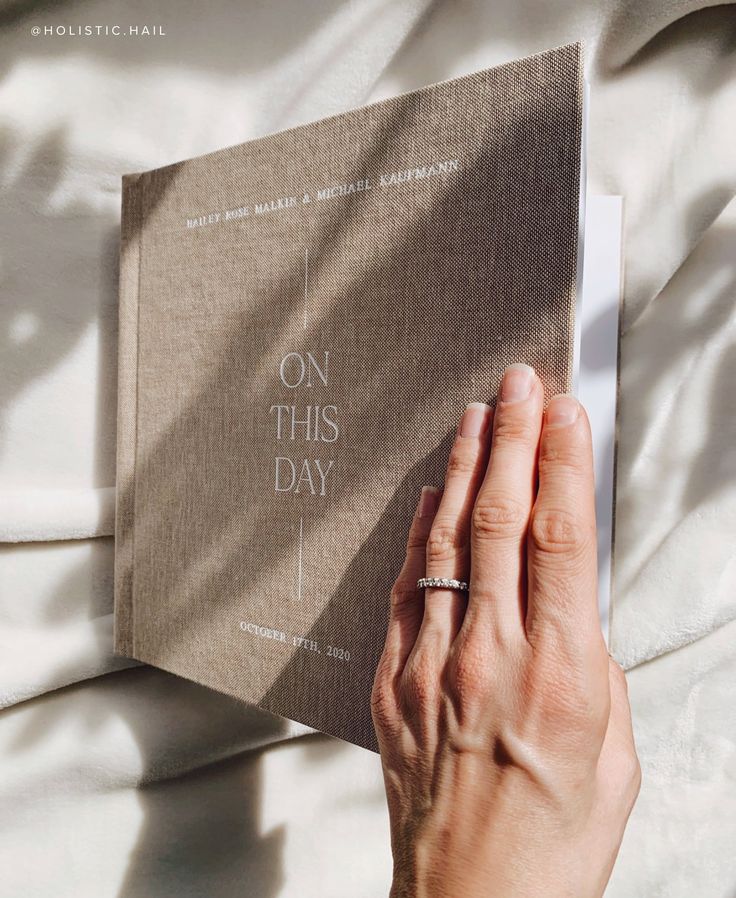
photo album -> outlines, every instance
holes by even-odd
[[[228,148],[123,178],[122,201],[115,566],[115,651],[375,751],[369,696],[387,625],[390,588],[402,564],[409,525],[423,484],[441,485],[457,422],[470,401],[494,402],[504,366],[521,361],[535,367],[549,396],[574,390],[589,411],[594,434],[599,535],[599,603],[604,631],[608,624],[615,487],[617,363],[621,283],[622,197],[586,197],[585,163],[587,98],[582,44],[576,42]]]

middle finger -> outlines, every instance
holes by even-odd
[[[496,406],[489,464],[477,497],[472,519],[470,596],[464,624],[471,632],[477,625],[484,634],[491,627],[495,627],[496,636],[505,640],[523,635],[525,592],[526,588],[525,539],[536,489],[538,444],[540,435],[544,397],[542,383],[529,365],[509,365],[504,374]]]

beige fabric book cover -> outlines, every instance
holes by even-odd
[[[115,567],[115,650],[376,751],[369,705],[370,688],[385,634],[391,585],[401,565],[408,527],[423,483],[440,485],[456,424],[468,401],[494,401],[504,365],[523,360],[538,369],[549,395],[570,388],[574,367],[583,118],[582,46],[572,44],[169,166],[123,177],[120,299],[118,450]]]

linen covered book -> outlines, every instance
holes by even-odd
[[[409,524],[423,484],[441,484],[456,425],[468,401],[494,401],[505,364],[524,361],[536,367],[549,394],[571,389],[576,365],[576,307],[580,279],[584,88],[581,44],[572,44],[172,165],[123,177],[120,293],[118,453],[115,566],[115,650],[370,749],[377,749],[369,708],[371,684],[385,635],[391,585],[401,566]]]

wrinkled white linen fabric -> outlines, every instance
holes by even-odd
[[[736,714],[731,692],[736,676],[736,423],[734,393],[736,378],[736,5],[693,0],[547,0],[463,0],[327,0],[237,3],[220,0],[198,7],[173,2],[126,5],[109,0],[35,5],[0,0],[0,539],[0,828],[0,896],[123,898],[181,896],[378,896],[387,894],[391,870],[386,813],[378,757],[111,654],[112,564],[110,492],[114,484],[117,250],[121,173],[158,166],[579,38],[586,39],[591,93],[589,187],[626,197],[625,289],[612,650],[627,668],[645,782],[607,894],[616,898],[732,898],[736,892]],[[33,26],[161,25],[167,34],[153,37],[34,35]]]

